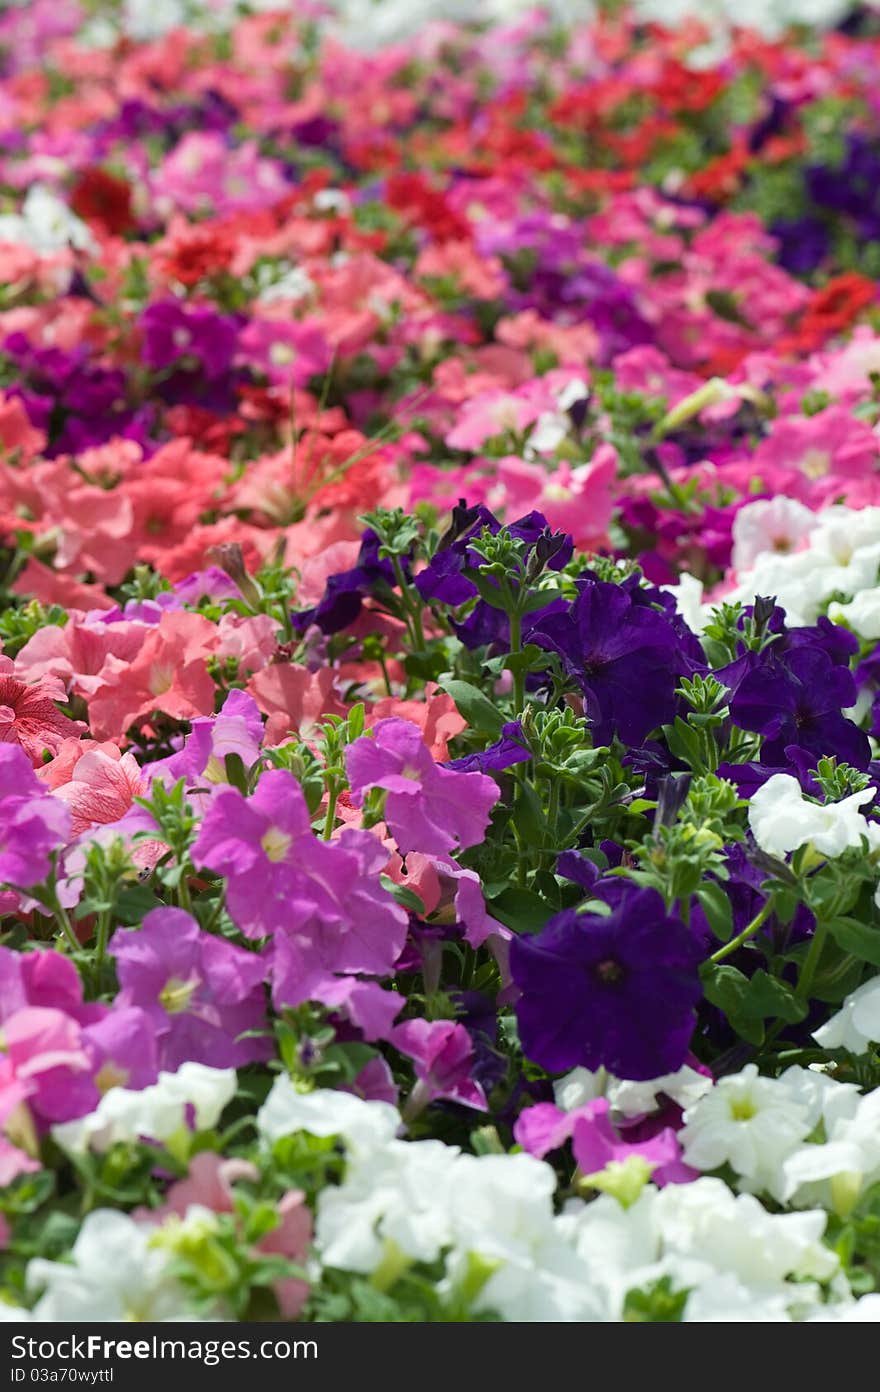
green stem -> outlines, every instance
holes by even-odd
[[[332,834],[335,824],[336,807],[339,793],[339,787],[335,780],[331,780],[328,784],[328,801],[325,818],[323,832],[323,839],[329,840]]]
[[[591,805],[582,816],[568,835],[557,853],[576,846],[582,834],[593,819],[597,817],[604,810],[606,799],[603,797]]]
[[[383,652],[378,657],[378,662],[382,673],[387,696],[392,697],[393,693],[387,666],[386,658]]]
[[[62,934],[73,952],[78,952],[82,951],[82,945],[77,938],[67,911],[57,898],[57,894],[53,891],[42,896],[42,901],[51,912]]]
[[[809,1000],[809,994],[820,960],[828,933],[829,923],[817,921],[813,936],[810,942],[809,948],[798,978],[795,994],[801,1000]]]
[[[218,925],[221,917],[225,901],[225,893],[221,892],[216,905],[212,911],[210,916],[204,926],[204,931],[208,933],[213,932]]]
[[[760,929],[772,912],[774,907],[772,899],[768,899],[759,912],[740,933],[712,955],[709,960],[713,962],[719,962],[731,955]]]
[[[280,619],[284,641],[288,643],[293,641],[294,633],[290,607],[291,597],[288,593],[282,596],[280,608]]]
[[[189,913],[192,913],[192,904],[185,870],[182,866],[177,888],[177,895],[179,907]]]
[[[557,838],[556,834],[560,805],[560,782],[559,778],[554,778],[551,782],[547,811],[547,819],[549,847],[545,847],[545,852],[542,861],[542,868],[552,868],[556,856],[553,847]]]
[[[95,966],[99,969],[103,963],[106,952],[111,920],[111,912],[105,909],[100,912],[96,929],[95,952]]]
[[[521,888],[525,888],[527,884],[527,848],[520,828],[516,820],[515,811],[514,818],[511,823],[517,848],[517,882]]]
[[[411,589],[406,580],[399,557],[395,555],[391,557],[394,575],[401,592],[401,596],[406,612],[409,635],[415,651],[423,651],[425,647],[425,641],[422,620],[420,599],[413,601],[411,597]]]
[[[525,702],[525,675],[520,664],[516,663],[513,673],[513,686],[514,716],[519,716],[524,708]],[[520,654],[522,647],[522,615],[515,610],[509,613],[510,633],[510,656],[514,657]]]

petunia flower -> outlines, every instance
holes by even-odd
[[[269,1057],[271,1045],[259,1032],[266,1030],[265,1001],[262,985],[266,972],[265,959],[203,931],[189,914],[176,908],[157,908],[148,913],[139,929],[118,929],[108,947],[115,959],[121,989],[116,1001],[118,1007],[137,1006],[144,1012],[159,1043],[159,1067],[172,1071],[188,1060],[219,1068],[236,1067]]]
[[[394,1046],[413,1060],[417,1081],[403,1116],[410,1117],[434,1100],[447,1099],[481,1110],[488,1109],[485,1094],[479,1083],[473,1080],[474,1053],[473,1040],[463,1025],[447,1020],[428,1020],[419,1017],[398,1025],[390,1032],[389,1039]]]
[[[703,995],[697,969],[703,953],[696,936],[678,919],[668,915],[658,892],[618,879],[592,891],[607,902],[611,911],[607,915],[566,910],[552,918],[536,937],[514,937],[509,948],[512,976],[522,995],[515,1006],[525,1055],[552,1072],[581,1066],[594,1070],[603,1066],[620,1078],[647,1079],[677,1070],[685,1060],[695,1022],[695,1007]]]
[[[47,679],[29,685],[14,675],[14,665],[9,658],[0,655],[0,743],[19,745],[35,768],[41,765],[46,751],[56,754],[64,738],[79,735],[85,728],[82,722],[72,720],[61,712],[55,703],[65,699],[65,693],[59,682]]]
[[[871,757],[868,737],[841,712],[853,706],[858,698],[854,677],[847,666],[837,665],[823,648],[806,644],[797,646],[777,657],[771,647],[765,660],[753,667],[737,685],[730,702],[732,720],[743,729],[764,734],[760,760],[772,766],[784,765],[786,746],[798,745],[818,757],[831,755],[860,769],[867,769]],[[723,669],[718,679],[725,680]]]
[[[605,743],[616,733],[626,744],[640,744],[652,729],[673,719],[677,678],[689,670],[675,626],[667,615],[642,602],[622,586],[602,581],[587,581],[567,612],[548,613],[529,635],[529,641],[559,653],[565,671],[577,681],[584,694],[584,710],[593,725],[596,742]]]
[[[44,880],[49,872],[51,853],[62,847],[70,838],[70,812],[63,802],[51,794],[37,778],[23,749],[15,743],[0,743],[0,881],[13,886],[27,888]]]
[[[401,852],[419,851],[437,855],[479,844],[484,836],[491,812],[501,793],[497,784],[487,775],[444,768],[434,762],[418,728],[409,721],[391,718],[377,722],[371,736],[364,736],[353,742],[346,751],[346,764],[354,803],[359,806],[368,790],[376,787],[386,792],[384,816]]]
[[[194,862],[226,877],[228,910],[238,927],[251,938],[271,937],[270,952],[275,1005],[294,1005],[309,999],[310,991],[332,975],[358,973],[381,976],[390,973],[404,946],[408,916],[381,886],[378,875],[388,862],[388,852],[372,833],[348,827],[329,843],[314,835],[301,786],[289,772],[275,769],[263,774],[254,793],[247,799],[234,787],[221,787],[214,793],[192,852]]]

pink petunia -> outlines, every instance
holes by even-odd
[[[501,793],[495,781],[482,773],[447,770],[435,764],[417,726],[409,721],[392,718],[379,721],[370,736],[362,736],[346,749],[346,763],[354,802],[358,806],[368,791],[376,787],[385,791],[385,818],[401,852],[420,851],[437,855],[479,844],[484,836],[491,812]]]

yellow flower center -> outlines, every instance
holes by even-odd
[[[149,688],[152,695],[159,695],[166,693],[172,687],[175,677],[175,671],[173,667],[157,665],[150,670]]]
[[[267,858],[273,863],[277,863],[285,859],[292,840],[291,836],[275,826],[270,826],[261,839],[261,846]]]
[[[746,1097],[742,1097],[733,1101],[730,1111],[731,1119],[737,1121],[746,1121],[752,1119],[756,1114],[757,1110],[750,1098]]]
[[[127,1070],[122,1069],[109,1060],[101,1068],[95,1076],[95,1084],[102,1096],[111,1089],[115,1087],[124,1087],[128,1081],[130,1075]]]
[[[170,977],[167,981],[159,996],[159,1002],[165,1011],[172,1015],[185,1012],[188,1008],[199,981],[195,977],[185,981],[175,977]]]
[[[801,470],[808,478],[815,479],[823,477],[828,474],[831,462],[829,453],[812,447],[805,454],[801,463]]]
[[[295,352],[291,345],[277,341],[270,346],[269,356],[272,363],[277,366],[286,366],[293,362],[295,357]]]

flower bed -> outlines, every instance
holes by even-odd
[[[582,1321],[880,1319],[880,759],[880,201],[879,12],[842,3],[699,7],[488,3],[477,25],[470,5],[269,5],[205,0],[94,6],[37,0],[0,15],[0,1272],[0,1317],[23,1320]]]

